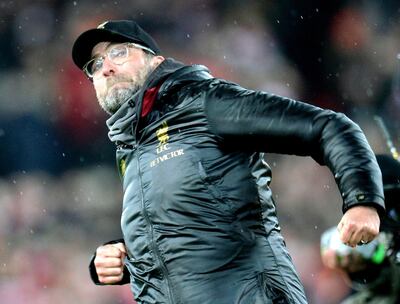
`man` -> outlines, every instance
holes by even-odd
[[[343,198],[344,215],[338,226],[341,240],[351,246],[372,241],[379,231],[380,220],[378,214],[384,210],[383,194],[380,171],[373,154],[360,128],[344,115],[264,92],[251,91],[225,80],[213,78],[206,67],[199,65],[187,66],[170,58],[164,59],[155,41],[136,22],[123,20],[106,22],[80,35],[73,46],[73,60],[93,83],[100,106],[112,116],[107,121],[110,139],[117,145],[116,155],[124,191],[121,221],[123,240],[99,247],[91,267],[92,277],[97,284],[120,284],[130,282],[137,303],[306,303],[306,297],[282,238],[269,185],[271,180],[270,170],[263,158],[263,152],[292,154],[312,157],[321,164],[327,165],[334,174]]]
[[[345,281],[353,288],[353,293],[342,302],[342,304],[395,304],[400,303],[400,163],[388,155],[377,155],[377,160],[382,172],[386,207],[386,214],[382,221],[382,226],[380,234],[369,244],[352,248],[340,243],[336,227],[327,230],[321,237],[321,255],[323,264],[332,269],[338,270],[344,275]]]

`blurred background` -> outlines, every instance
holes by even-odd
[[[399,0],[315,1],[164,0],[106,1],[19,0],[15,1],[0,1],[0,303],[33,303],[74,303],[95,304],[134,303],[128,286],[97,287],[91,283],[87,269],[88,263],[97,245],[120,236],[121,187],[114,160],[114,146],[108,141],[105,123],[106,116],[98,107],[91,84],[73,64],[70,55],[73,41],[83,31],[108,19],[134,19],[153,35],[167,57],[173,57],[188,64],[197,63],[207,65],[215,76],[228,79],[249,88],[272,92],[345,113],[361,126],[376,153],[388,153],[387,145],[374,117],[378,114],[385,122],[395,145],[399,148],[400,100],[400,6]],[[273,187],[283,232],[311,304],[337,304],[349,291],[341,277],[323,268],[319,255],[320,234],[329,227],[337,224],[341,216],[341,197],[330,172],[309,158],[275,155],[267,155],[273,171]]]

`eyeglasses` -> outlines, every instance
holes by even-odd
[[[126,43],[122,44],[118,44],[111,47],[107,50],[106,55],[94,57],[90,60],[83,66],[83,70],[89,79],[93,79],[99,72],[102,68],[106,57],[114,64],[121,65],[126,62],[126,59],[129,55],[129,48],[131,47],[143,50],[155,55],[155,52],[149,48],[135,43]]]

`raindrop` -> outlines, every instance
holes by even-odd
[[[400,53],[398,53],[396,57],[398,59],[400,59]]]
[[[186,37],[189,38],[190,38],[190,34],[187,34]]]
[[[278,18],[276,21],[279,25],[280,22]]]
[[[318,228],[318,226],[314,226],[314,229],[317,230]]]
[[[76,6],[77,6],[77,1],[73,1],[73,5]]]

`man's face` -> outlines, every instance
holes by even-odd
[[[127,100],[142,87],[147,77],[154,69],[156,65],[152,57],[147,56],[142,49],[131,47],[128,48],[128,55],[122,62],[117,64],[111,61],[106,54],[111,49],[116,46],[125,44],[118,43],[102,42],[96,45],[92,51],[92,57],[100,57],[104,56],[104,61],[101,68],[93,78],[93,82],[99,104],[107,113],[112,114],[116,112],[120,107]]]

